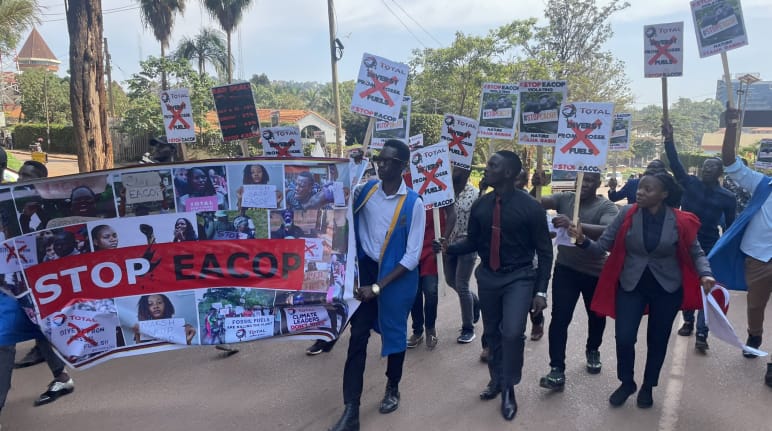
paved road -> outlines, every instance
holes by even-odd
[[[634,397],[618,410],[609,407],[607,399],[618,383],[614,376],[613,323],[608,326],[602,351],[604,370],[594,377],[584,372],[583,310],[578,310],[570,332],[566,391],[552,394],[538,387],[538,378],[548,369],[547,340],[528,341],[523,381],[516,389],[520,410],[511,424],[500,417],[498,400],[481,402],[476,395],[487,382],[487,368],[478,361],[479,344],[461,345],[455,343],[459,318],[457,298],[450,291],[440,298],[438,329],[441,344],[431,353],[423,346],[408,352],[401,391],[402,403],[397,412],[383,416],[376,411],[385,386],[385,361],[378,357],[379,339],[371,343],[361,414],[364,430],[462,430],[483,429],[554,430],[772,430],[772,390],[763,384],[766,359],[749,360],[715,339],[706,357],[693,351],[693,338],[673,336],[652,410],[635,408]],[[11,393],[0,420],[4,431],[57,429],[126,431],[150,428],[169,430],[324,430],[336,420],[341,410],[341,378],[347,343],[347,335],[332,353],[307,358],[302,351],[309,343],[267,340],[242,345],[241,354],[224,359],[211,346],[116,360],[74,374],[77,392],[47,406],[35,408],[32,403],[51,378],[44,365],[15,371]],[[733,294],[729,315],[736,328],[745,331],[744,294]],[[637,376],[643,373],[642,345],[638,347]],[[29,342],[19,346],[18,356],[26,352]],[[645,340],[645,330],[640,331],[639,340]],[[772,332],[772,323],[767,322],[767,333]],[[766,311],[772,316],[772,305]]]
[[[49,159],[46,165],[50,177],[73,174],[77,174],[79,170],[77,162],[77,158],[75,155],[61,154],[49,154]],[[18,160],[24,161],[32,159],[29,151],[9,150]]]

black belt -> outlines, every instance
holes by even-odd
[[[509,273],[528,267],[532,267],[533,265],[532,261],[528,262],[500,267],[497,271],[490,270],[492,271],[498,274],[505,274]],[[489,268],[490,269],[490,265]]]

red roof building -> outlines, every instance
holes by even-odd
[[[20,70],[24,71],[29,69],[44,68],[53,72],[57,72],[61,63],[56,57],[44,40],[41,34],[34,27],[17,55],[17,62]]]

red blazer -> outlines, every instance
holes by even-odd
[[[632,217],[639,208],[635,203],[628,211],[618,232],[606,263],[603,268],[591,303],[591,310],[602,316],[616,317],[616,294],[625,259],[625,237],[632,224]],[[675,213],[678,236],[677,257],[682,275],[682,282],[684,294],[681,306],[681,310],[696,310],[702,308],[702,301],[700,291],[700,279],[689,252],[689,248],[696,238],[700,223],[696,215],[676,209],[672,209]]]

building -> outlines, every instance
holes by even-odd
[[[61,61],[58,60],[40,34],[33,26],[32,31],[18,53],[16,59],[19,68],[22,72],[26,70],[43,68],[55,73],[58,72]]]

